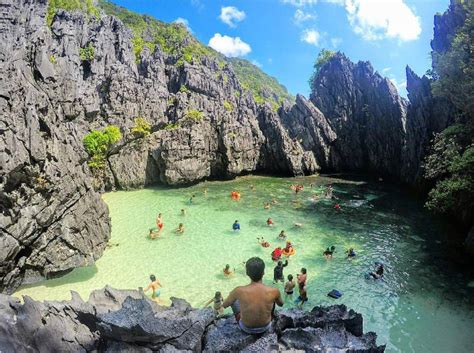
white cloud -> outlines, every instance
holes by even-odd
[[[295,11],[294,18],[293,17],[295,24],[299,25],[307,21],[316,19],[316,15],[302,11],[301,9],[298,9]]]
[[[337,38],[331,38],[331,45],[333,48],[337,48],[342,42],[342,40],[343,39],[335,37]]]
[[[408,41],[418,39],[421,32],[420,20],[404,2],[404,0],[345,0],[345,7],[348,19],[355,33],[360,34],[365,40],[378,40],[386,38],[397,38],[402,41]]]
[[[281,0],[282,3],[293,5],[293,6],[298,7],[311,6],[316,4],[318,0]]]
[[[191,34],[192,32],[192,31],[189,25],[189,21],[187,19],[180,17],[179,17],[172,22],[177,23],[183,25]]]
[[[229,57],[235,57],[244,56],[252,51],[250,45],[241,40],[240,37],[231,37],[226,35],[222,35],[219,33],[215,33],[213,37],[209,41],[208,45],[215,50]]]
[[[301,38],[300,36],[301,41],[305,42],[312,45],[318,46],[320,41],[321,37],[320,33],[314,29],[305,29],[301,34]]]
[[[404,80],[400,82],[394,77],[393,77],[389,79],[397,89],[399,91],[406,89],[407,82],[408,81]]]
[[[236,23],[244,20],[246,16],[245,12],[243,11],[238,10],[236,7],[232,6],[226,6],[228,7],[223,7],[221,8],[221,12],[219,17],[221,20],[223,22],[231,27],[236,27]]]
[[[262,67],[262,64],[256,60],[255,59],[251,61],[252,64],[260,68]]]

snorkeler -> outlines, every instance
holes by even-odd
[[[280,239],[284,239],[282,240],[286,239],[286,235],[284,230],[282,230],[279,235],[278,238]]]
[[[226,264],[225,269],[224,267],[223,272],[224,276],[228,277],[234,274],[235,270],[234,268],[234,271],[231,271],[230,266],[229,264]]]
[[[274,223],[273,222],[272,218],[268,218],[266,222],[268,226],[273,226]]]
[[[233,223],[232,229],[235,231],[240,230],[240,225],[238,221],[239,220],[235,220],[234,225]]]
[[[179,225],[176,231],[176,233],[183,234],[185,230],[184,228],[184,224],[183,223],[179,223]]]
[[[323,253],[323,254],[327,259],[328,257],[328,259],[333,257],[333,253],[335,252],[335,246],[331,246],[330,248],[328,247]]]
[[[159,280],[157,280],[155,276],[152,274],[150,277],[151,282],[144,290],[144,292],[146,292],[150,289],[152,289],[152,293],[151,298],[155,300],[158,300],[159,295],[160,297],[160,292],[159,287],[163,287],[162,286]]]
[[[213,308],[216,314],[223,314],[224,310],[223,306],[222,305],[224,301],[221,292],[217,291],[215,294],[215,296],[211,299],[204,305],[205,307],[212,303],[213,303]]]

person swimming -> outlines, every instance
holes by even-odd
[[[193,201],[195,197],[194,193],[189,199],[188,202],[189,204],[193,204]]]
[[[160,236],[160,232],[159,232],[158,228],[150,228],[149,231],[149,237],[152,239],[156,238],[154,237],[158,237]]]
[[[323,255],[327,258],[332,258],[333,256],[334,251],[335,253],[335,246],[331,246],[330,248],[328,247],[323,253]]]
[[[233,223],[232,229],[235,231],[240,230],[240,225],[238,221],[239,220],[235,220],[234,225]]]
[[[339,205],[338,203],[334,205],[334,209],[338,211],[342,210],[341,209],[340,203]]]
[[[184,225],[183,223],[179,223],[179,225],[176,231],[177,233],[182,234],[184,233],[185,229],[184,230]]]
[[[144,292],[146,292],[151,289],[152,289],[152,296],[151,294],[152,299],[157,300],[160,295],[160,291],[159,288],[162,287],[162,286],[159,280],[156,279],[155,275],[151,274],[153,275],[150,275],[150,279],[151,283],[144,289]]]
[[[234,274],[235,270],[235,268],[233,272],[230,268],[230,265],[228,264],[226,264],[225,269],[224,267],[223,272],[224,276],[228,277]]]
[[[222,305],[224,301],[221,292],[217,291],[215,294],[215,296],[207,302],[204,306],[205,307],[212,303],[213,303],[213,308],[215,313],[218,314],[223,314],[224,310],[224,309]]]
[[[279,235],[279,237],[278,235],[279,239],[286,239],[286,235],[284,230],[282,230]]]
[[[278,204],[278,201],[274,198],[272,198],[272,204]]]
[[[379,279],[383,277],[384,273],[384,264],[380,262],[376,262],[375,264],[376,266],[376,270],[372,272],[369,273],[369,277],[370,276],[375,279]]]
[[[263,247],[265,248],[270,247],[270,243],[266,241],[265,241],[263,237],[260,238],[259,236],[257,239],[259,244]]]
[[[185,209],[181,209],[181,215],[184,216],[186,215],[186,210]]]
[[[268,218],[266,222],[268,226],[273,226],[274,224],[272,218]]]
[[[271,207],[269,202],[264,202],[264,209],[270,209],[270,207]]]
[[[304,224],[295,222],[294,225],[294,227],[300,228],[304,226],[302,225]]]
[[[348,248],[350,249],[346,251],[347,255],[348,258],[350,259],[355,257],[356,255],[356,254],[353,248]]]

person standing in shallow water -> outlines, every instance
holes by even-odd
[[[247,274],[251,281],[249,285],[237,287],[229,293],[223,304],[223,308],[231,307],[241,330],[246,333],[251,334],[261,334],[267,331],[271,328],[271,324],[272,316],[275,305],[282,306],[284,305],[279,289],[267,286],[262,283],[265,267],[263,260],[257,257],[253,257],[248,260],[245,265]]]
[[[156,223],[158,230],[158,231],[157,235],[160,236],[161,234],[162,229],[164,225],[162,218],[162,214],[160,213],[159,213],[156,219]]]
[[[160,296],[160,292],[159,288],[162,287],[162,286],[159,280],[153,275],[154,274],[150,275],[150,279],[151,283],[144,289],[144,292],[146,292],[151,289],[152,291],[151,299],[158,301],[158,297]]]

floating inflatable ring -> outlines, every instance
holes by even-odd
[[[282,253],[282,255],[288,257],[294,255],[296,252],[297,251],[293,248],[292,247],[290,251],[283,250]]]

